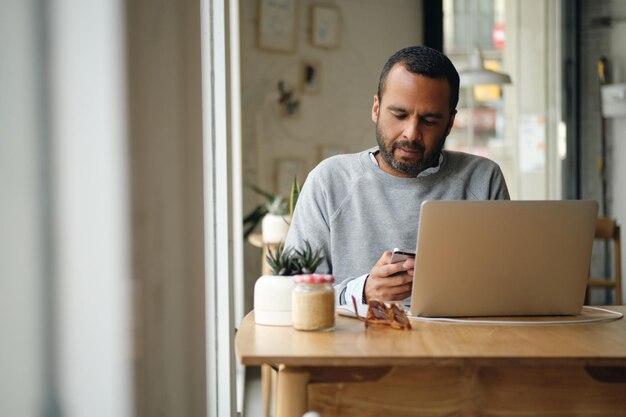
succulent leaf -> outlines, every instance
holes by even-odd
[[[309,241],[305,240],[305,245],[302,250],[289,248],[285,248],[282,242],[278,245],[274,251],[269,248],[266,260],[274,275],[285,275],[308,274],[314,273],[316,269],[324,258],[321,247],[314,251]]]
[[[274,275],[293,275],[298,266],[294,264],[293,250],[284,248],[284,242],[277,245],[275,252],[268,248],[268,255],[266,256],[266,260]]]
[[[254,230],[261,221],[264,216],[268,213],[282,216],[290,214],[289,201],[283,197],[274,195],[264,190],[253,184],[246,183],[247,188],[248,187],[256,193],[265,198],[265,203],[256,206],[244,219],[244,238],[247,238]]]
[[[288,201],[284,198],[280,196],[276,196],[268,200],[266,204],[267,211],[271,214],[278,215],[284,215],[289,214],[289,210]]]
[[[319,248],[315,251],[308,240],[305,240],[305,247],[301,250],[296,250],[297,263],[301,272],[307,274],[314,273],[317,268],[322,261],[324,256],[322,254],[322,248]]]
[[[297,176],[294,175],[294,179],[292,185],[290,194],[289,207],[289,213],[292,217],[297,203],[297,202],[300,192],[300,187],[297,180]]]

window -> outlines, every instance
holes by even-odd
[[[444,51],[460,71],[470,66],[470,56],[477,47],[481,50],[485,69],[511,74],[513,85],[478,85],[461,88],[457,115],[454,127],[446,143],[446,148],[485,156],[497,162],[503,170],[512,198],[521,199],[561,198],[560,171],[562,161],[565,157],[564,132],[560,111],[560,86],[561,70],[560,55],[560,3],[546,0],[530,5],[525,2],[510,3],[503,0],[444,0]]]

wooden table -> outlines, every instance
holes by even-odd
[[[338,317],[336,331],[319,333],[301,332],[289,327],[256,326],[252,312],[243,319],[236,336],[236,349],[239,360],[246,365],[275,364],[279,365],[276,417],[300,416],[307,410],[319,411],[323,417],[338,416],[563,416],[626,416],[626,319],[597,323],[542,326],[513,326],[453,324],[414,322],[412,331],[402,331],[379,327],[365,329],[363,323],[351,318]],[[625,314],[626,307],[610,307]]]

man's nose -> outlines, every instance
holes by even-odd
[[[408,119],[405,123],[403,134],[404,138],[408,140],[417,140],[419,137],[420,126],[419,119]]]

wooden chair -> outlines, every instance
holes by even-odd
[[[595,240],[602,240],[612,242],[613,250],[613,277],[594,278],[590,277],[587,288],[601,288],[614,290],[614,304],[618,305],[622,304],[621,269],[621,262],[620,227],[614,219],[606,218],[598,218],[596,223]]]

